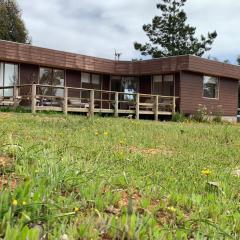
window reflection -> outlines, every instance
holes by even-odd
[[[173,96],[174,96],[174,75],[170,74],[172,75],[157,75],[153,76],[152,93],[156,95]]]
[[[132,94],[139,92],[138,91],[138,82],[136,77],[123,77],[122,80],[122,89],[125,94],[124,95],[124,100],[129,101],[133,101],[135,99],[135,95]]]
[[[4,63],[0,63],[0,86],[13,86],[17,84],[18,82],[18,65],[16,64]],[[13,89],[3,89],[5,90],[0,90],[0,96],[12,97],[13,95]]]
[[[204,75],[203,82],[203,96],[207,98],[218,98],[219,90],[219,79],[217,77],[205,76]]]
[[[63,70],[58,69],[46,68],[41,67],[40,70],[40,75],[39,84],[46,85],[48,85],[60,87],[64,87],[65,83],[65,71]],[[41,86],[40,91],[42,95],[55,96],[63,97],[64,95],[64,89],[60,88],[55,88],[49,87],[45,86],[47,87],[42,87]]]

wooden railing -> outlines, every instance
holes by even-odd
[[[4,97],[0,97],[0,105],[11,105],[15,107],[19,105],[23,105],[31,107],[32,113],[36,113],[36,111],[50,110],[57,111],[62,111],[66,114],[69,112],[84,112],[91,116],[92,116],[96,113],[110,113],[117,117],[121,114],[135,115],[137,120],[141,114],[155,115],[155,120],[158,120],[159,115],[171,115],[175,113],[176,109],[176,101],[179,97],[169,96],[165,96],[146,94],[134,93],[118,92],[103,90],[80,88],[35,84],[27,84],[25,85],[21,85],[6,87],[0,87],[0,96],[3,95]],[[6,97],[3,93],[8,89],[9,91]],[[24,101],[24,104],[20,103]]]

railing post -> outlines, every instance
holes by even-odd
[[[89,112],[89,116],[94,116],[94,90],[92,90],[94,89],[90,90],[90,101]]]
[[[158,117],[159,107],[159,98],[158,94],[155,98],[155,106],[154,104],[155,108],[154,112],[155,114],[155,121],[158,121]]]
[[[68,112],[68,88],[66,87],[64,87],[64,98],[63,111],[66,116]]]
[[[136,95],[136,119],[139,120],[139,115],[140,101],[140,96],[138,92]]]
[[[31,99],[31,111],[34,115],[36,112],[36,84],[32,84],[32,88]]]
[[[117,117],[118,117],[118,110],[119,100],[119,96],[118,92],[115,92],[115,107],[114,116]]]
[[[14,103],[13,108],[16,109],[18,104],[18,88],[15,84],[13,90],[13,97]]]
[[[176,110],[176,99],[177,98],[173,97],[173,101],[172,114],[175,114]]]

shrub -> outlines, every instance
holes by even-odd
[[[208,110],[206,106],[201,104],[199,104],[198,107],[197,111],[192,115],[192,119],[198,122],[204,122],[209,120],[208,117]]]
[[[186,121],[186,117],[182,114],[180,113],[176,113],[172,115],[172,121],[175,122],[182,122]]]

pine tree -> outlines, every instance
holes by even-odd
[[[161,0],[161,4],[157,4],[157,8],[160,10],[161,14],[160,16],[155,16],[152,21],[152,24],[143,25],[143,29],[151,42],[143,44],[136,42],[134,44],[135,49],[140,51],[142,55],[146,56],[149,55],[155,58],[163,57],[168,56],[185,55],[189,54],[198,56],[202,56],[205,52],[210,50],[215,38],[217,37],[217,32],[208,33],[207,37],[201,35],[199,40],[195,35],[196,31],[196,27],[193,27],[186,23],[187,19],[187,16],[183,9],[184,6],[187,0]]]
[[[18,5],[15,0],[0,0],[0,39],[10,41],[22,43],[30,43],[31,41],[30,37],[29,36],[24,23],[21,16],[21,11]]]

